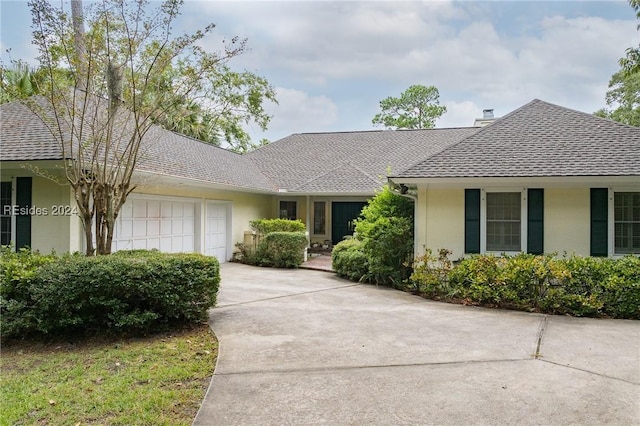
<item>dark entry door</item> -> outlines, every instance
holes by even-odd
[[[359,216],[362,209],[368,202],[332,202],[332,241],[334,245],[343,240],[344,236],[352,235],[354,231],[353,221]]]

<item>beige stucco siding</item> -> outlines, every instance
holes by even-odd
[[[419,208],[418,213],[422,216],[415,219],[426,225],[426,240],[424,244],[419,242],[415,245],[431,249],[435,254],[439,249],[444,248],[453,251],[452,259],[456,259],[464,255],[464,189],[429,189],[419,192],[419,203],[426,203],[426,208]]]
[[[37,214],[32,217],[32,248],[47,253],[54,250],[58,253],[78,250],[80,247],[73,247],[70,233],[72,221],[77,223],[77,208],[68,186],[64,186],[43,178],[34,177],[32,183],[32,204],[43,212],[46,210],[46,214]]]
[[[572,188],[544,188],[544,249],[545,253],[574,254],[588,256],[590,252],[590,191],[588,187]],[[421,254],[424,248],[430,248],[435,254],[440,247],[453,251],[452,258],[456,259],[464,255],[464,189],[449,189],[419,188],[416,215],[416,253]]]
[[[78,219],[76,215],[75,202],[68,186],[57,183],[50,179],[42,177],[28,169],[11,164],[7,166],[3,165],[0,180],[12,183],[13,196],[15,200],[16,178],[21,177],[32,177],[31,210],[31,242],[30,247],[43,253],[49,253],[53,251],[60,253],[77,250],[77,232],[71,230],[72,222],[77,223]],[[64,177],[58,177],[59,181],[64,182]]]
[[[590,255],[590,188],[569,188],[559,189],[547,188],[544,194],[544,249],[546,253],[556,252],[561,256],[565,251],[569,254],[573,253],[586,256]]]

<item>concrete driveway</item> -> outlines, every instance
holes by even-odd
[[[220,342],[218,362],[211,384],[194,425],[329,424],[333,425],[374,424],[494,425],[498,424],[575,425],[640,425],[640,321],[585,319],[485,309],[434,302],[391,289],[352,283],[322,271],[265,269],[226,263],[222,268],[222,281],[217,308],[210,311],[210,323]]]

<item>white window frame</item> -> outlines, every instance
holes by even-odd
[[[494,254],[498,255],[503,254],[513,255],[526,252],[527,244],[527,227],[528,219],[527,188],[516,188],[499,187],[495,188],[481,188],[480,215],[480,250],[482,254]],[[486,234],[487,230],[487,206],[486,197],[487,193],[495,193],[498,192],[502,192],[521,193],[521,215],[520,219],[521,223],[520,231],[521,235],[520,242],[520,251],[488,251],[487,248]]]
[[[608,188],[608,249],[609,257],[623,257],[629,255],[640,256],[640,253],[616,253],[615,250],[615,193],[620,192],[640,192],[639,187],[626,187],[618,187]]]

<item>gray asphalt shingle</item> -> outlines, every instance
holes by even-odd
[[[640,128],[629,126],[538,100],[534,100],[447,149],[399,173],[397,177],[450,178],[463,177],[499,177],[590,176],[640,176]]]
[[[405,168],[442,150],[477,132],[478,128],[454,128],[450,129],[396,130],[294,134],[246,154],[279,189],[285,189],[290,192],[324,192],[361,193],[366,188],[377,188],[388,174],[398,173]],[[331,173],[347,173],[348,177],[341,177]],[[349,179],[353,179],[353,185],[349,185]]]
[[[152,126],[145,136],[141,145],[141,155],[138,165],[138,170],[204,182],[260,191],[274,191],[275,187],[257,168],[251,160],[239,154],[163,129],[158,126]],[[47,127],[28,107],[16,102],[0,105],[0,160],[5,161],[56,160],[63,158],[60,147]]]

